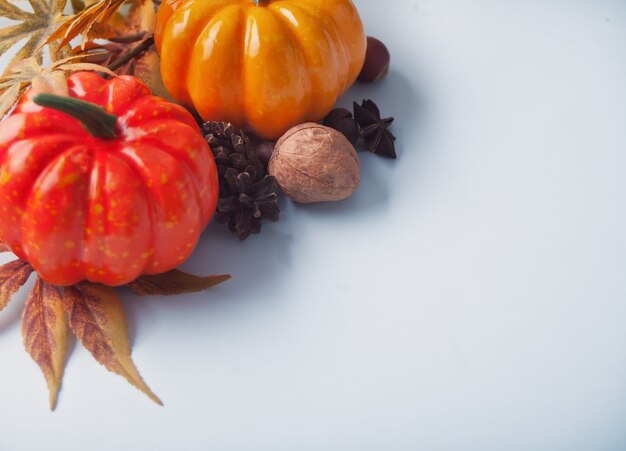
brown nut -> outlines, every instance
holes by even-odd
[[[256,154],[261,160],[263,163],[267,164],[269,161],[273,152],[275,145],[275,141],[262,141],[255,147]]]
[[[354,148],[344,135],[333,129],[314,123],[306,123],[294,127],[286,132],[277,142],[268,166],[268,172],[275,177],[279,186],[286,195],[296,202],[307,203],[342,200],[350,196],[360,184],[360,164]]]
[[[388,73],[390,61],[390,54],[386,46],[379,40],[373,37],[369,36],[367,38],[367,46],[366,55],[363,67],[358,77],[359,82],[369,83],[383,79]]]

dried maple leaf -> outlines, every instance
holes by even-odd
[[[109,370],[124,377],[131,384],[137,388],[157,403],[162,405],[161,401],[148,387],[139,374],[132,360],[126,322],[121,303],[114,291],[109,287],[103,285],[84,282],[74,286],[64,288],[64,302],[70,328],[84,347],[91,352],[95,359]]]
[[[107,23],[94,23],[90,28],[85,34],[85,39],[107,39],[115,37],[119,35],[119,33],[117,29]]]
[[[4,116],[13,106],[30,85],[39,92],[44,92],[62,95],[67,95],[67,77],[72,71],[90,70],[103,72],[111,75],[115,75],[112,71],[96,64],[80,62],[86,56],[78,55],[59,60],[46,67],[42,67],[34,56],[17,63],[12,69],[12,73],[0,78],[0,88],[3,92],[0,98],[0,118]]]
[[[54,411],[62,378],[66,352],[67,328],[62,296],[58,288],[46,283],[38,277],[36,282],[27,299],[22,315],[22,332],[24,345],[28,353],[39,366],[43,373],[48,385],[50,408]]]
[[[139,32],[154,33],[156,26],[156,13],[157,9],[154,0],[127,0],[125,5],[130,6],[126,14],[117,14],[111,18],[110,23],[118,29],[122,35],[130,34]]]
[[[161,97],[171,102],[176,103],[167,90],[161,77],[159,57],[153,47],[152,47],[140,56],[135,63],[134,75],[145,83],[154,95]]]
[[[154,275],[144,275],[127,285],[137,294],[142,296],[151,295],[174,295],[201,291],[219,284],[231,278],[231,275],[215,275],[203,277],[193,275],[177,270],[172,270],[165,273]]]
[[[104,24],[113,16],[125,0],[104,0],[88,6],[66,20],[51,34],[46,42],[51,42],[60,39],[59,47],[64,47],[73,39],[81,33],[83,37],[81,46],[84,46],[88,39],[90,31],[95,24]]]
[[[156,8],[153,0],[124,0],[123,4],[125,7],[123,11],[118,10],[104,17],[90,26],[83,34],[83,44],[78,48],[83,48],[87,45],[86,40],[107,39],[123,37],[134,34],[141,31],[145,33],[153,33],[156,26]],[[91,1],[88,5],[84,6],[76,12],[83,10],[88,7],[98,3],[98,1]]]
[[[139,374],[131,357],[131,350],[124,313],[119,299],[111,287],[87,282],[63,288],[50,285],[38,277],[27,299],[22,315],[22,335],[26,350],[42,371],[47,382],[51,410],[55,408],[62,380],[67,344],[67,325],[95,359],[109,370],[120,375],[155,402],[162,405],[161,401],[148,387]],[[216,285],[230,278],[229,275],[200,277],[174,270],[160,275],[142,276],[130,285],[138,294],[173,294],[197,291]],[[32,266],[20,259],[0,266],[0,311],[4,308],[15,293],[27,280],[33,270]],[[11,250],[0,240],[0,253]]]
[[[0,120],[8,112],[19,99],[26,89],[20,84],[18,83],[11,86],[4,90],[0,96]]]
[[[86,33],[89,39],[95,39],[100,38],[107,39],[117,35],[117,31],[115,27],[108,23],[99,23],[95,22]],[[81,0],[70,0],[74,14],[76,14],[99,2],[99,0],[89,0],[85,1]],[[124,15],[118,12],[114,16],[122,16]]]
[[[43,45],[55,41],[51,37],[64,19],[63,12],[66,0],[28,0],[33,9],[32,13],[23,10],[6,0],[0,0],[0,16],[19,22],[19,24],[9,26],[0,30],[0,56],[23,39],[27,39],[26,43],[21,47],[7,66],[5,73],[17,62],[34,55],[41,61]],[[50,51],[52,56],[58,52],[58,48],[56,47]]]
[[[27,263],[20,260],[16,260],[0,266],[0,310],[3,310],[8,304],[12,297],[25,282],[33,271],[33,268]]]
[[[154,41],[154,32],[156,25],[156,8],[153,0],[132,0],[126,3],[130,8],[125,15],[119,13],[112,16],[107,25],[117,30],[115,37],[107,38],[107,41],[93,40],[85,43],[81,48],[76,48],[77,54],[88,54],[87,60],[105,66],[114,71],[119,75],[134,75],[140,79],[149,87],[153,94],[164,98],[173,101],[166,89],[161,78],[159,60],[153,45]],[[94,56],[94,52],[98,52],[98,56]]]

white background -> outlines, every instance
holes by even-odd
[[[185,269],[198,273],[233,273],[233,280],[206,293],[175,298],[137,298],[123,290],[137,366],[166,406],[158,407],[120,378],[105,371],[80,346],[72,347],[57,411],[49,413],[45,380],[23,349],[18,320],[25,294],[23,290],[0,316],[0,450],[535,450],[626,450],[626,2],[617,0],[440,0],[390,1],[360,0],[358,4],[368,33],[384,40],[392,53],[392,71],[382,83],[352,88],[341,103],[372,97],[386,114],[394,116],[399,159],[393,162],[362,153],[362,186],[350,200],[332,205],[297,206],[283,201],[281,222],[264,225],[262,234],[240,243],[218,226],[211,226]]]

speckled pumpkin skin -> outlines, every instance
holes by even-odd
[[[170,94],[180,103],[194,107],[205,120],[228,121],[267,139],[276,139],[294,125],[323,118],[332,108],[335,102],[355,80],[365,62],[366,38],[358,11],[350,0],[188,0],[163,0],[158,10],[155,43],[161,58],[160,67],[163,81]]]
[[[73,118],[63,113],[36,105],[28,93],[10,117],[0,124],[0,238],[22,259],[29,262],[45,281],[58,285],[70,285],[85,279],[114,286],[124,284],[143,274],[161,273],[177,266],[189,256],[213,214],[218,196],[217,172],[211,152],[192,116],[183,108],[151,95],[150,90],[135,77],[121,76],[107,81],[90,71],[73,74],[68,80],[70,96],[100,105],[118,117],[116,125],[117,138],[108,139],[94,138]]]

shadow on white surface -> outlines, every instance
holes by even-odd
[[[259,296],[270,282],[274,291],[280,290],[281,274],[286,272],[293,262],[290,248],[293,238],[289,217],[290,205],[283,198],[280,203],[281,219],[278,223],[263,222],[261,234],[249,236],[245,241],[240,241],[230,233],[226,226],[212,222],[202,236],[192,256],[181,266],[181,270],[198,275],[221,274],[230,274],[233,278],[220,285],[199,293],[187,294],[183,296],[158,296],[140,298],[127,289],[119,290],[126,312],[130,339],[133,344],[139,327],[153,316],[175,316],[179,318],[193,317],[199,321],[230,313],[237,315],[256,314],[258,309],[277,307],[276,302],[285,302],[280,296]]]
[[[292,231],[294,223],[295,216],[300,216],[303,221],[310,217],[334,217],[342,221],[387,211],[390,196],[389,187],[396,166],[411,163],[422,150],[418,147],[408,147],[401,141],[397,141],[398,160],[392,160],[374,155],[366,151],[358,152],[361,163],[361,185],[355,194],[344,201],[304,205],[295,203],[284,196],[280,198],[281,217],[279,222],[274,224],[264,221],[260,235],[253,235],[240,243],[223,225],[212,223],[204,233],[194,253],[183,265],[181,269],[198,275],[230,273],[234,278],[206,292],[176,297],[153,297],[149,299],[140,299],[128,290],[120,290],[126,312],[131,342],[135,341],[138,327],[152,315],[168,316],[168,312],[182,317],[189,316],[208,319],[221,313],[232,311],[239,315],[256,315],[259,308],[281,308],[277,303],[285,302],[281,296],[257,296],[266,291],[265,286],[271,282],[273,292],[281,292],[282,275],[288,274],[298,262],[293,261],[291,250],[295,235],[301,235],[302,230]],[[420,84],[407,79],[404,74],[392,70],[383,81],[372,84],[356,84],[343,97],[337,104],[352,109],[352,102],[370,98],[377,103],[383,116],[394,116],[398,122],[390,129],[409,127],[413,130],[419,129],[427,112],[428,104],[416,89]]]
[[[15,327],[17,328],[21,327],[21,316],[24,304],[29,292],[33,285],[35,280],[35,276],[31,275],[25,285],[20,288],[13,296],[11,300],[0,316],[0,336],[7,331]],[[7,262],[16,258],[13,255],[12,258],[5,258],[2,260]]]
[[[390,177],[396,176],[393,169],[397,166],[410,165],[424,149],[410,143],[403,142],[402,137],[406,135],[398,136],[396,143],[397,160],[393,160],[373,154],[360,148],[358,152],[361,168],[361,183],[354,195],[342,201],[311,204],[295,204],[297,214],[310,213],[317,216],[327,214],[345,217],[352,215],[360,216],[375,211],[379,212],[387,209],[390,196]],[[392,69],[384,80],[370,84],[356,84],[347,91],[337,104],[353,111],[352,101],[359,103],[365,99],[371,99],[379,106],[381,117],[395,117],[394,123],[390,127],[391,133],[397,133],[396,130],[410,128],[419,132],[432,110],[429,106],[427,97],[419,91],[423,89],[418,76],[415,81],[408,80],[404,74]]]

